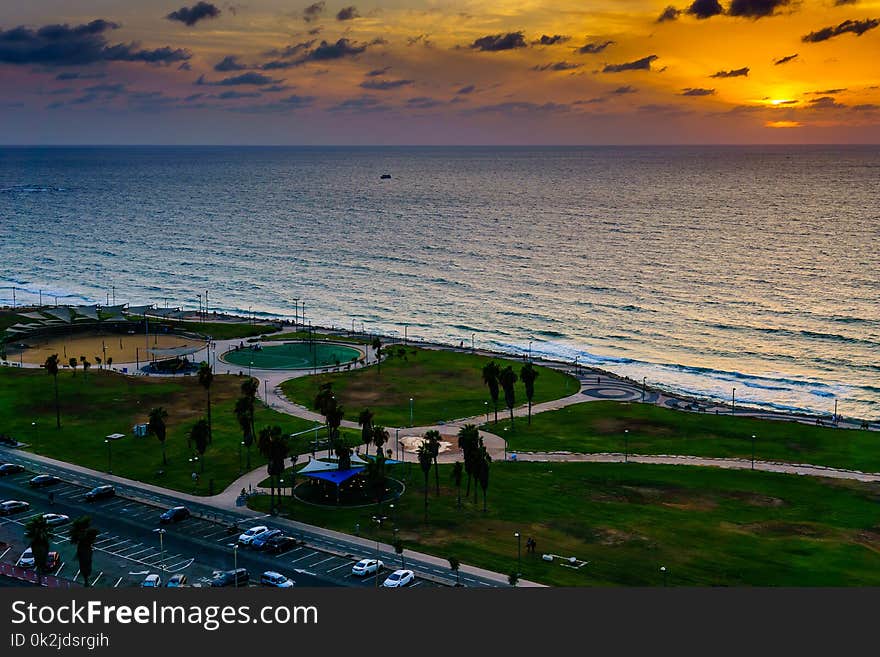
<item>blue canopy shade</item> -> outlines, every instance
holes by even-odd
[[[304,473],[304,476],[331,482],[338,486],[351,478],[364,471],[365,467],[360,467],[341,470],[329,470],[317,472]]]

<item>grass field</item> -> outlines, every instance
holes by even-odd
[[[807,425],[801,423],[683,412],[647,404],[598,401],[573,405],[533,416],[531,425],[517,419],[514,431],[506,430],[508,423],[488,424],[485,429],[506,436],[510,451],[624,452],[626,428],[630,453],[651,454],[676,454],[702,456],[751,458],[751,435],[755,435],[755,459],[771,460],[822,465],[880,473],[880,433],[860,430],[847,430]]]
[[[391,349],[393,355],[379,367],[374,366],[348,373],[327,374],[290,380],[282,384],[283,391],[290,400],[310,407],[321,383],[332,382],[334,393],[344,406],[347,419],[356,420],[361,410],[369,407],[375,414],[374,423],[390,426],[410,426],[410,398],[413,398],[413,425],[420,426],[484,413],[492,408],[488,390],[482,380],[482,368],[491,358],[465,353],[396,346]],[[535,385],[535,403],[568,396],[576,392],[580,386],[575,378],[553,369],[535,366],[540,373]],[[516,404],[524,404],[526,400],[522,382],[516,382]],[[522,362],[494,359],[503,367],[511,363],[518,376]],[[499,403],[499,418],[506,412],[502,394]],[[405,356],[397,355],[404,349]]]
[[[206,322],[161,320],[161,324],[172,326],[178,330],[210,336],[215,340],[223,340],[272,334],[279,330],[276,326],[267,324],[259,324],[220,322]],[[160,320],[150,320],[151,324]]]
[[[195,454],[187,448],[187,434],[192,425],[206,412],[206,394],[195,377],[168,379],[124,376],[92,369],[89,374],[62,372],[58,377],[62,430],[56,429],[52,378],[43,371],[0,368],[0,432],[31,444],[32,451],[102,471],[108,469],[108,450],[103,437],[112,433],[124,433],[126,437],[111,444],[113,474],[193,493],[191,457]],[[218,493],[238,476],[241,433],[232,411],[244,378],[235,376],[216,376],[212,388],[213,442],[208,448],[197,494],[208,494],[210,480],[214,479],[214,491]],[[132,432],[133,424],[147,421],[149,409],[161,405],[169,412],[166,450],[168,465],[163,467],[160,443],[153,437],[134,438]],[[285,432],[295,432],[311,427],[313,423],[267,409],[257,402],[256,430],[268,424],[279,424]],[[252,466],[258,466],[263,461],[255,446],[251,449]]]
[[[853,586],[880,585],[880,486],[789,475],[680,466],[659,466],[636,464],[548,463],[520,463],[493,464],[486,515],[470,498],[457,510],[455,490],[450,486],[450,466],[440,466],[441,497],[434,498],[432,473],[427,527],[423,521],[423,477],[415,465],[407,475],[404,465],[394,476],[406,480],[408,490],[395,505],[393,523],[407,547],[504,573],[517,570],[517,532],[522,533],[522,577],[554,585],[662,586],[661,566],[667,567],[669,586],[759,585],[774,586]],[[328,510],[285,498],[285,510],[293,519],[351,533],[358,522],[364,536],[374,538],[372,518],[377,508]],[[542,553],[576,557],[590,563],[579,570],[541,560]],[[537,542],[536,555],[525,553],[525,539],[531,535]],[[386,523],[379,538],[392,542],[392,523]],[[269,497],[251,498],[255,507],[266,510]]]

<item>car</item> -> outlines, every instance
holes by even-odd
[[[0,466],[0,476],[4,476],[19,473],[24,471],[26,469],[22,466],[17,464],[5,463]]]
[[[191,515],[190,511],[184,506],[178,506],[167,510],[160,517],[160,523],[165,524],[178,522],[187,518]]]
[[[33,568],[35,565],[35,559],[32,548],[28,547],[22,554],[15,565],[25,568]]]
[[[250,545],[254,537],[268,530],[268,527],[262,525],[258,525],[250,528],[238,536],[238,543],[242,545]]]
[[[281,534],[271,538],[263,545],[263,551],[273,554],[280,554],[288,551],[299,545],[297,539]]]
[[[260,584],[267,586],[281,588],[291,588],[296,584],[289,578],[275,571],[266,571],[261,575]]]
[[[265,548],[266,542],[282,534],[281,530],[275,529],[271,529],[254,536],[251,542],[251,547],[257,550],[261,550]]]
[[[142,582],[140,586],[144,588],[157,588],[161,587],[162,583],[161,577],[157,574],[148,574]]]
[[[247,570],[243,568],[239,568],[234,570],[220,571],[216,571],[210,581],[210,586],[214,587],[237,586],[247,585],[249,581],[249,574]]]
[[[45,474],[40,474],[30,479],[28,483],[33,487],[45,487],[54,485],[60,483],[60,480],[57,476]]]
[[[365,558],[356,563],[352,568],[352,575],[363,577],[372,574],[377,573],[380,569],[384,567],[384,563],[380,560]]]
[[[115,488],[111,485],[101,485],[103,486],[98,486],[88,491],[84,497],[86,501],[92,501],[112,497],[116,494]]]
[[[186,575],[182,573],[178,573],[171,576],[168,580],[166,584],[166,588],[178,588],[186,586],[187,582]]]
[[[30,507],[30,503],[18,500],[8,500],[0,503],[0,515],[10,515],[28,510]]]
[[[43,513],[42,516],[46,522],[47,526],[56,526],[67,523],[70,519],[69,516],[63,514],[49,513]]]
[[[414,578],[414,573],[410,570],[400,569],[395,571],[385,579],[382,586],[388,588],[397,588],[406,586],[413,582]]]
[[[50,551],[47,556],[46,569],[48,571],[55,571],[59,566],[61,562],[60,558],[60,554],[56,551]]]

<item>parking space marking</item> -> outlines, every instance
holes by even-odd
[[[113,586],[113,588],[118,588],[119,584],[122,582],[123,577],[121,575]]]
[[[319,556],[321,554],[318,552],[313,551],[308,554],[304,556],[298,558],[291,561],[289,562],[292,564],[312,558],[316,556]]]
[[[314,568],[322,564],[335,558],[334,556],[330,556],[326,558],[315,563],[309,565],[310,568]]]
[[[151,546],[146,548],[145,548],[136,552],[131,553],[127,555],[126,556],[130,558],[133,558],[137,556],[146,552],[151,552],[155,549]],[[140,545],[142,544],[137,544]]]
[[[326,571],[327,575],[335,571],[352,565],[351,564],[350,562],[346,562],[342,564],[331,569]]]
[[[126,552],[129,550],[136,549],[142,545],[144,545],[141,542],[134,544],[117,551],[118,554],[123,554],[121,553]],[[126,542],[130,541],[127,538],[125,542]]]

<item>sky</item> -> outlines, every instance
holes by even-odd
[[[4,0],[0,6],[0,144],[401,144],[475,145],[560,144],[880,143],[880,0],[555,0],[324,0],[314,3],[291,0],[219,0]]]

